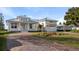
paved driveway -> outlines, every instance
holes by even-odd
[[[34,38],[31,37],[31,33],[25,32],[21,32],[23,33],[11,34],[8,36],[7,46],[7,50],[14,51],[37,51],[41,50],[39,51],[46,50],[50,50],[48,47],[44,46],[39,46],[32,43],[27,40],[30,40]],[[55,50],[56,50],[56,49],[55,48]]]
[[[7,42],[7,50],[12,51],[67,51],[71,50],[69,51],[75,50],[79,50],[79,49],[75,49],[70,47],[67,47],[63,45],[59,44],[55,42],[51,45],[52,44],[50,44],[46,41],[45,41],[42,39],[34,37],[31,36],[31,33],[25,32],[20,33],[11,34],[6,38],[8,39]]]

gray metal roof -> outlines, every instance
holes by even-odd
[[[10,19],[9,20],[6,20],[6,22],[22,22],[23,23],[24,22],[25,23],[29,22],[29,23],[38,23],[30,18],[28,17],[25,17],[25,16],[17,16],[16,18]],[[18,20],[18,19],[21,19],[21,20]],[[22,19],[24,19],[23,21]],[[24,17],[24,18],[23,18]],[[27,20],[28,19],[28,20]]]
[[[40,20],[43,21],[52,21],[56,22],[58,21],[47,17]]]

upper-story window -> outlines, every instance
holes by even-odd
[[[17,23],[11,23],[11,28],[17,28]]]
[[[47,27],[55,27],[56,26],[56,22],[47,22]]]

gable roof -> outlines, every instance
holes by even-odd
[[[8,22],[17,22],[28,23],[37,23],[37,22],[29,18],[29,19],[28,21],[26,17],[26,20],[21,19],[23,20],[18,20],[21,16],[16,16],[18,17],[11,19],[5,21]],[[22,17],[22,18],[23,18],[24,17]]]

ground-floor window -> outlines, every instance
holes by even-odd
[[[11,23],[11,28],[17,28],[17,23]]]
[[[47,24],[47,27],[55,27],[57,25],[55,24]]]
[[[29,25],[30,29],[32,29],[32,24]]]

